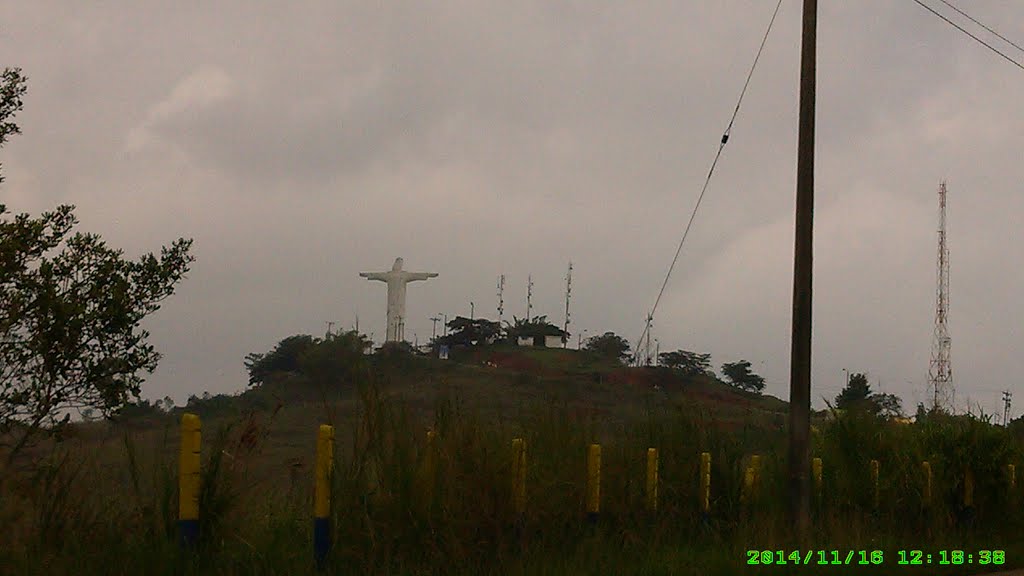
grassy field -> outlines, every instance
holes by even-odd
[[[976,550],[1005,550],[1005,568],[1022,566],[1020,502],[1006,465],[1024,463],[1021,438],[976,418],[935,416],[920,424],[902,425],[854,415],[814,420],[813,455],[823,460],[822,484],[815,496],[812,541],[794,543],[785,515],[785,402],[738,392],[708,378],[684,379],[660,369],[622,369],[567,350],[521,350],[499,347],[460,355],[450,362],[422,359],[376,372],[370,381],[324,391],[286,380],[231,398],[215,397],[187,408],[203,417],[201,543],[185,553],[176,544],[178,423],[181,412],[121,423],[80,423],[64,441],[38,446],[0,477],[0,572],[14,574],[299,574],[312,572],[312,489],[316,429],[321,422],[335,425],[336,437],[331,509],[334,542],[326,572],[338,574],[965,574],[984,572]],[[838,566],[747,565],[749,550],[796,550],[842,550],[884,550],[882,564]],[[602,444],[601,511],[596,523],[585,522],[586,449],[590,443]],[[972,566],[898,566],[899,549],[924,551],[961,550],[975,553]],[[512,440],[523,437],[527,452],[526,508],[517,515],[512,498]],[[659,449],[658,510],[645,511],[645,454],[650,447]],[[700,510],[700,453],[711,454],[710,514]],[[931,504],[926,504],[925,459],[932,467]],[[755,453],[761,462],[752,486],[745,481]],[[879,461],[877,483],[871,473],[871,460]],[[428,446],[426,430],[437,433]]]

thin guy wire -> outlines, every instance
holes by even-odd
[[[991,45],[973,34],[924,3],[920,0],[912,0],[916,3],[921,6],[975,40],[985,46],[1017,67],[1024,70],[1024,65],[1011,58]]]
[[[955,11],[992,34],[996,36],[1005,42],[1013,46],[1022,52],[1024,52],[1024,48],[1011,40],[998,33],[998,32],[982,23],[946,0],[939,0]]]
[[[723,150],[728,140],[735,121],[738,115],[743,99],[780,8],[783,0],[779,0],[774,11],[742,89],[730,120],[721,140],[717,151],[699,196],[690,217],[653,307],[648,317],[653,317],[666,288],[668,281],[680,254],[684,242],[688,235],[702,200],[708,188],[713,174]],[[639,350],[640,344],[649,331],[650,324],[648,321],[640,338],[637,343],[635,350]],[[639,351],[635,356],[639,357]]]

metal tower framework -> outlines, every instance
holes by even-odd
[[[940,220],[938,234],[938,255],[937,262],[938,274],[936,311],[933,344],[929,372],[929,384],[933,393],[933,409],[954,412],[955,391],[952,379],[950,359],[951,341],[948,328],[950,263],[947,241],[946,214],[947,194],[946,183],[943,179],[939,187]]]
[[[528,280],[527,306],[527,312],[526,321],[530,322],[532,311],[532,287],[533,289],[532,275],[528,275]]]
[[[498,307],[497,306],[498,320],[499,326],[501,325],[503,314],[504,308],[503,295],[505,284],[505,275],[503,274],[499,276],[497,287]]]
[[[567,346],[570,318],[570,312],[569,308],[571,293],[572,267],[573,268],[571,260],[568,265],[568,270],[566,278],[566,292],[565,313],[564,330],[566,338],[563,341],[563,349]]]

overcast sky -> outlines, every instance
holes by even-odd
[[[20,66],[30,80],[21,129],[0,153],[6,179],[0,197],[12,212],[38,213],[73,202],[83,231],[95,232],[133,257],[191,236],[197,261],[175,295],[144,324],[164,360],[142,388],[148,398],[239,391],[247,384],[242,359],[296,333],[323,335],[328,320],[384,337],[385,286],[359,277],[358,272],[387,270],[399,255],[408,270],[441,274],[408,287],[406,337],[428,340],[435,314],[497,316],[496,278],[506,274],[505,318],[525,316],[527,275],[532,274],[534,312],[563,322],[566,264],[574,262],[571,333],[615,331],[635,343],[657,294],[773,9],[772,0],[696,2],[517,1],[215,3],[149,2],[24,2],[0,1],[0,66]],[[868,372],[873,387],[901,395],[908,411],[925,398],[935,310],[937,187],[943,177],[949,185],[952,365],[960,410],[968,397],[987,411],[1000,411],[999,390],[1017,390],[1023,372],[1021,231],[1024,73],[908,0],[820,1],[819,28],[812,397],[835,397],[848,370]],[[710,352],[715,366],[742,358],[767,379],[767,393],[788,398],[799,61],[800,2],[785,0],[721,161],[653,322],[660,348]],[[1018,43],[1024,42],[1024,4],[1002,0],[972,0],[961,7]]]

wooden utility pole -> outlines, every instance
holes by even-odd
[[[813,223],[816,67],[816,24],[817,0],[803,0],[800,88],[794,268],[792,336],[791,349],[789,483],[791,517],[799,541],[805,541],[809,534],[810,485],[809,480],[810,456],[809,451],[812,318]]]

